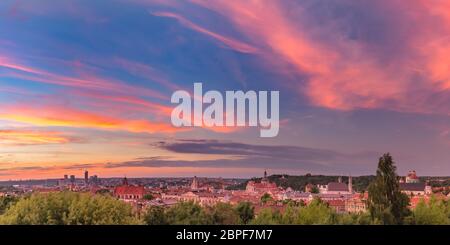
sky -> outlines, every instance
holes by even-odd
[[[50,178],[61,178],[65,173],[81,176],[84,170],[102,177],[163,177],[176,176],[247,177],[260,176],[265,169],[270,174],[301,174],[366,175],[375,173],[379,156],[389,151],[393,156],[401,176],[414,169],[420,175],[450,175],[450,2],[445,0],[385,0],[369,1],[347,0],[214,1],[200,0],[78,0],[64,1],[42,0],[1,0],[0,5],[0,180]],[[194,82],[202,82],[205,90],[280,91],[280,130],[277,137],[261,138],[256,127],[191,127],[177,128],[171,125],[170,114],[175,105],[170,102],[171,94],[180,89],[192,92]]]

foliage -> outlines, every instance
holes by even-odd
[[[3,196],[5,197],[0,197],[0,215],[4,213],[11,205],[15,204],[18,200],[18,198],[13,196]]]
[[[145,214],[143,218],[144,219],[144,223],[148,225],[164,225],[168,224],[168,220],[167,219],[164,208],[159,206],[152,206],[147,209]]]
[[[266,193],[262,195],[260,199],[261,203],[264,204],[269,203],[267,202],[273,201],[273,200],[272,196],[268,193]]]
[[[422,225],[439,225],[450,224],[450,221],[448,209],[444,202],[444,201],[435,199],[437,198],[432,197],[427,205],[424,200],[420,201],[416,207],[413,212],[413,216],[411,220],[413,224]]]
[[[393,160],[389,153],[387,153],[380,157],[375,180],[370,185],[368,189],[369,194],[368,205],[371,216],[373,221],[378,221],[384,224],[402,224],[404,218],[410,213],[407,207],[409,203],[409,199],[405,194],[401,193],[398,182],[398,177],[396,173],[396,168]]]
[[[315,199],[307,206],[301,207],[295,220],[295,224],[310,225],[323,224],[321,225],[330,224],[335,224],[335,214],[333,210],[329,208],[327,204],[323,202],[319,199]]]
[[[311,193],[316,194],[320,193],[319,192],[319,188],[317,186],[313,186],[311,190]]]
[[[231,204],[225,203],[219,203],[214,206],[208,208],[209,215],[210,215],[212,220],[212,224],[219,225],[229,225],[238,224],[240,221],[240,217],[237,211]]]
[[[282,217],[279,211],[274,211],[270,208],[263,208],[259,213],[250,223],[250,224],[255,225],[274,225],[281,224],[282,220]]]
[[[0,224],[38,225],[40,224],[57,225],[86,225],[117,224],[134,224],[139,223],[133,214],[130,205],[127,204],[108,196],[85,194],[69,192],[60,192],[62,193],[38,194],[34,194],[28,197],[22,198],[5,212],[0,218]]]
[[[151,194],[145,194],[143,197],[143,199],[148,200],[153,200],[154,198],[155,197]]]
[[[240,218],[241,223],[243,224],[247,224],[250,220],[254,218],[254,208],[250,202],[241,202],[237,205],[236,210]]]
[[[178,225],[199,225],[203,224],[204,225],[212,223],[212,219],[209,214],[207,214],[203,208],[199,205],[193,202],[180,202],[175,205],[167,210],[166,215],[169,224]]]

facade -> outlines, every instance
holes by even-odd
[[[345,201],[345,208],[346,212],[351,213],[363,213],[367,211],[367,199],[361,194],[356,194],[351,198],[350,198]]]
[[[129,185],[127,179],[125,178],[124,177],[123,184],[114,188],[114,196],[119,199],[126,201],[137,201],[143,199],[145,192],[145,190],[143,186],[139,186]]]
[[[329,204],[327,205],[337,213],[345,213],[346,211],[346,201],[344,200],[330,200],[325,202]]]
[[[265,170],[264,174],[264,178],[259,183],[254,181],[249,181],[247,184],[246,188],[246,192],[256,194],[266,193],[270,193],[274,194],[275,193],[279,190],[276,184],[269,181],[267,177],[267,173]]]
[[[421,196],[428,195],[432,194],[432,190],[431,186],[427,185],[424,183],[399,183],[399,186],[402,192],[409,196]]]
[[[409,171],[408,175],[405,178],[405,182],[408,183],[419,183],[419,179],[417,175],[415,170],[411,170],[413,171]]]
[[[431,195],[432,193],[432,187],[425,183],[420,182],[415,170],[411,170],[413,171],[409,171],[407,176],[405,177],[404,181],[400,178],[399,186],[402,192],[409,196],[418,196]]]
[[[197,190],[199,189],[199,185],[198,180],[196,176],[194,176],[194,177],[191,184],[191,189],[193,190]]]
[[[326,185],[318,185],[319,193],[324,194],[351,194],[353,193],[352,182],[352,178],[350,175],[348,185],[342,182],[340,177],[338,182],[331,182]]]

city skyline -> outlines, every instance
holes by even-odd
[[[203,176],[248,178],[260,175],[262,168],[274,173],[295,175],[314,174],[355,176],[375,174],[378,158],[387,151],[392,154],[400,176],[414,169],[422,176],[450,176],[450,4],[445,1],[376,1],[361,3],[357,1],[231,1],[115,0],[106,5],[98,1],[27,1],[5,0],[0,2],[0,181],[14,179],[60,178],[64,175],[86,170],[101,177],[172,177]],[[179,89],[191,91],[195,82],[202,82],[205,90],[280,91],[280,132],[275,138],[259,138],[259,128],[245,127],[226,127],[178,128],[172,126],[170,115],[174,105],[170,103],[171,94]]]

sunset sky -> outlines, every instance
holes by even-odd
[[[65,173],[81,176],[84,169],[101,177],[217,176],[226,177],[259,177],[266,168],[269,173],[358,175],[375,173],[378,156],[390,151],[398,165],[398,173],[404,175],[409,170],[416,170],[419,175],[450,175],[450,0],[335,0],[262,1],[198,0],[179,1],[167,0],[95,0],[91,1],[17,0],[0,0],[0,180],[39,178],[61,178]],[[280,132],[276,138],[259,138],[259,128],[173,128],[170,119],[172,93],[179,89],[192,91],[194,82],[202,82],[205,90],[280,90]]]

